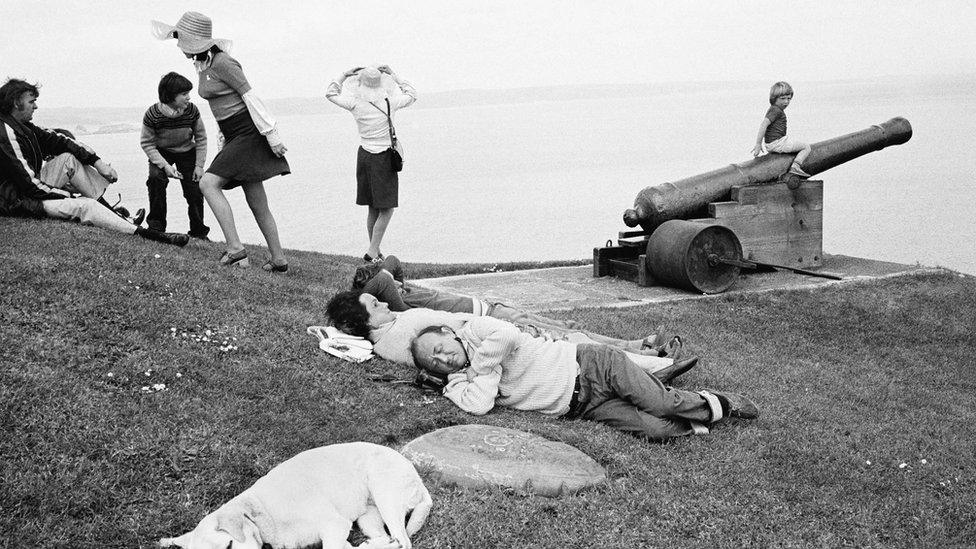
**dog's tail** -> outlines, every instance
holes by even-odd
[[[432,508],[432,499],[425,486],[421,483],[419,487],[422,491],[422,500],[412,511],[406,525],[407,534],[411,537],[419,531],[426,521]]]

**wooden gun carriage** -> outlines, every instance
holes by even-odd
[[[615,276],[632,280],[641,285],[664,284],[706,293],[719,293],[731,287],[742,268],[784,268],[807,274],[817,274],[805,269],[823,266],[822,240],[823,180],[802,180],[787,173],[794,154],[769,154],[748,161],[677,181],[644,188],[637,195],[633,208],[623,212],[625,225],[641,229],[619,232],[618,244],[594,249],[594,276]],[[907,142],[912,136],[912,127],[906,119],[898,117],[857,132],[813,144],[803,167],[812,176],[870,152]]]

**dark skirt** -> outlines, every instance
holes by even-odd
[[[369,206],[379,209],[394,208],[398,206],[398,173],[392,168],[392,150],[388,149],[380,153],[371,153],[359,146],[357,158],[357,195],[356,204]]]
[[[224,137],[224,145],[206,171],[227,179],[224,189],[229,189],[239,186],[243,183],[263,181],[277,175],[285,175],[290,173],[290,167],[285,158],[276,156],[267,141],[266,137],[260,134],[254,124],[247,109],[226,119],[218,121],[219,128]]]

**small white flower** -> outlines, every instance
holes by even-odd
[[[178,372],[177,372],[175,376],[175,377],[180,378],[182,377],[182,374]]]
[[[166,389],[166,385],[161,383],[157,383],[157,384],[152,385],[152,389],[156,391],[161,391]]]
[[[158,254],[154,254],[154,258],[158,259],[162,256],[161,255],[157,253]]]
[[[907,463],[902,462],[902,463],[899,464],[899,468],[902,469],[906,468],[908,466]]]
[[[869,465],[871,465],[871,461],[870,460],[866,460],[866,464]]]
[[[109,372],[105,375],[110,378],[114,377],[114,374],[111,372]]]

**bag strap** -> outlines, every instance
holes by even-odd
[[[381,112],[385,114],[388,120],[389,130],[391,141],[391,148],[396,148],[396,144],[397,140],[396,138],[395,129],[392,123],[391,114],[391,108],[390,103],[388,98],[385,98],[387,110],[385,111],[372,102],[368,102],[374,107]]]

